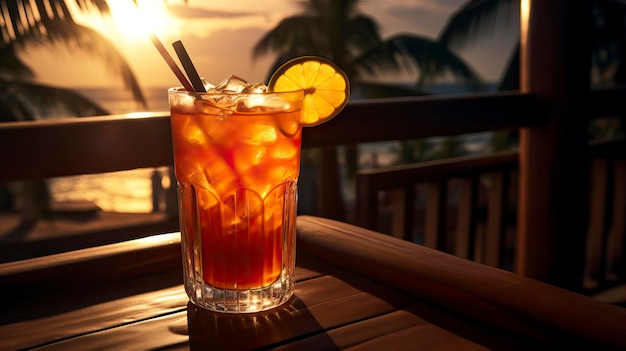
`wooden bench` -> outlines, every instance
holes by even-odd
[[[512,257],[515,253],[516,218],[519,187],[517,182],[519,158],[517,151],[481,156],[474,156],[359,171],[356,184],[357,224],[408,240],[418,241],[426,246],[487,264],[495,267],[514,270]],[[625,246],[626,230],[626,138],[605,142],[595,142],[590,145],[589,210],[585,266],[581,272],[577,290],[592,294],[626,282]],[[384,214],[391,218],[386,227],[377,222],[381,219],[385,219]],[[455,196],[448,196],[453,191]]]
[[[515,226],[511,213],[510,200],[516,200],[516,192],[510,189],[517,175],[518,161],[518,152],[502,152],[494,155],[466,157],[426,162],[409,165],[364,170],[358,173],[356,185],[357,224],[409,240],[417,240],[427,247],[449,252],[461,257],[476,260],[498,268],[504,266],[504,243],[508,229]],[[385,196],[386,210],[391,218],[388,229],[378,225],[381,191]],[[418,196],[421,201],[417,204]]]

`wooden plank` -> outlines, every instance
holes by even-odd
[[[105,328],[94,329],[85,334],[77,333],[72,337],[41,347],[40,350],[94,349],[110,349],[122,345],[131,349],[150,349],[163,348],[188,341],[192,349],[238,349],[245,350],[259,348],[316,333],[390,312],[408,304],[410,300],[405,296],[388,288],[370,283],[351,274],[345,281],[326,275],[298,283],[294,300],[288,304],[272,310],[255,314],[226,314],[210,312],[196,307],[192,304],[186,304],[186,310],[174,313],[164,313],[157,316],[119,324]],[[100,316],[106,306],[94,306],[96,315]],[[138,306],[145,306],[149,301],[143,301]],[[120,302],[123,306],[127,306],[125,302]]]
[[[445,181],[434,181],[427,184],[427,201],[425,213],[424,236],[424,246],[435,249],[443,249],[445,236],[445,225],[447,189],[447,185]]]
[[[92,348],[96,345],[104,345],[108,348],[137,342],[140,348],[151,347],[153,341],[145,339],[146,335],[165,332],[175,324],[167,317],[185,309],[188,300],[181,285],[158,289],[160,282],[169,281],[172,274],[178,282],[182,276],[182,270],[179,266],[162,272],[163,267],[148,255],[159,257],[175,244],[178,255],[175,260],[180,265],[179,233],[165,235],[41,258],[7,264],[0,266],[7,287],[20,287],[27,276],[45,276],[44,285],[50,285],[57,279],[58,292],[51,294],[41,286],[33,294],[36,298],[22,296],[24,304],[14,299],[10,302],[19,305],[8,312],[4,307],[0,327],[0,334],[12,336],[0,341],[0,349],[17,349],[48,345],[44,348],[63,349],[67,347]],[[319,273],[319,268],[330,269],[325,265],[321,265],[303,255],[299,255],[296,271],[298,299],[305,302],[307,311],[317,311],[314,320],[321,319],[330,325],[347,323],[340,318],[349,318],[355,314],[359,320],[369,313],[378,314],[410,303],[407,297],[384,287],[374,285],[349,273],[342,275],[351,279],[349,284]],[[103,270],[95,267],[115,267],[114,261],[133,267],[114,279],[109,277],[119,270]],[[163,342],[179,343],[181,338],[169,334],[155,339],[156,344],[163,346]],[[156,274],[146,275],[147,271],[138,261],[145,261]],[[78,282],[72,285],[68,280],[60,279],[62,273]],[[363,297],[361,289],[365,289],[377,297]],[[88,277],[90,283],[75,277]],[[144,287],[155,291],[142,292]],[[87,342],[81,335],[89,335]],[[34,336],[32,330],[41,331]],[[337,310],[342,310],[342,314],[337,316]]]
[[[129,323],[184,310],[187,304],[188,300],[181,285],[174,287],[107,301],[103,301],[95,297],[84,296],[73,298],[87,300],[87,304],[75,303],[80,307],[62,312],[25,320],[21,320],[0,326],[0,334],[11,337],[0,339],[0,349],[11,350],[29,348],[74,337],[79,335],[107,329]],[[111,294],[112,290],[108,292],[103,286],[100,295]],[[56,304],[63,304],[61,300]],[[115,285],[108,288],[114,289]]]
[[[468,176],[480,172],[486,172],[517,168],[519,157],[516,151],[508,152],[500,152],[488,155],[470,156],[422,162],[406,165],[392,166],[359,171],[357,177],[363,177],[368,178],[367,185],[376,189],[381,190],[412,185],[417,183],[438,180],[444,177],[448,178]]]
[[[626,279],[626,160],[616,160],[614,166],[614,174],[613,179],[614,183],[613,192],[613,206],[612,221],[607,240],[607,260],[608,274],[607,279],[612,281],[620,279],[622,280]]]
[[[588,289],[592,289],[598,287],[604,278],[605,266],[605,234],[607,230],[606,225],[607,201],[609,181],[609,167],[607,159],[594,159],[592,162],[590,179],[589,222],[587,231],[586,252],[586,272],[585,276],[584,287]]]
[[[580,289],[584,265],[584,254],[588,176],[588,152],[587,147],[589,111],[590,67],[591,4],[587,1],[535,1],[527,0],[521,10],[521,58],[520,91],[540,95],[549,105],[549,120],[538,126],[523,127],[520,131],[520,195],[519,202],[517,247],[515,267],[521,274],[571,289]]]
[[[342,194],[337,148],[331,146],[324,146],[319,150],[320,154],[317,177],[319,186],[317,193],[317,201],[318,207],[316,213],[321,216],[339,220],[343,220],[345,216],[345,206]]]
[[[459,187],[459,193],[456,234],[454,238],[454,254],[461,258],[472,259],[474,258],[473,252],[476,226],[476,212],[477,200],[478,176],[471,176],[457,179]]]
[[[11,336],[0,340],[0,349],[21,349],[55,342],[98,331],[105,330],[186,310],[189,301],[181,284],[166,288],[158,288],[161,284],[156,280],[171,281],[171,273],[179,280],[182,276],[182,268],[162,274],[135,278],[124,283],[102,284],[93,289],[86,287],[74,292],[68,291],[60,295],[52,295],[44,294],[43,298],[29,300],[22,308],[11,311],[5,309],[0,321],[0,334]],[[295,272],[299,283],[322,276],[318,272],[312,269],[297,267]],[[155,289],[148,292],[138,286]],[[116,347],[113,343],[108,347]],[[113,338],[116,342],[120,339]]]
[[[400,310],[327,331],[325,334],[318,334],[286,344],[275,349],[280,351],[297,350],[344,349],[359,350],[363,349],[376,350],[396,349],[401,350],[480,350],[484,349],[513,351],[535,349],[542,346],[548,346],[540,340],[529,338],[521,338],[502,330],[487,328],[470,319],[463,318],[451,311],[439,308],[427,303],[416,302]],[[563,348],[562,345],[548,344],[555,349]]]
[[[573,347],[582,347],[616,349],[626,349],[626,309],[611,305],[513,273],[476,263],[405,241],[366,230],[347,224],[315,217],[299,217],[298,224],[300,249],[336,266],[403,291],[427,302],[448,308],[488,325],[495,325],[506,331],[535,338],[558,344],[565,342]]]
[[[405,310],[393,312],[331,330],[324,334],[319,334],[281,346],[274,350],[280,351],[297,350],[343,349],[360,350],[384,350],[392,348],[398,350],[488,350],[488,348],[458,336],[451,332],[446,330],[419,317],[418,309],[412,308],[411,312]]]
[[[50,219],[43,219],[34,223],[32,229],[29,228],[28,235],[11,235],[11,233],[19,233],[25,230],[21,222],[23,215],[17,212],[5,212],[0,214],[0,249],[2,253],[0,257],[0,263],[22,260],[76,250],[99,246],[151,236],[157,233],[175,232],[179,230],[179,220],[177,214],[161,212],[141,213],[130,213],[103,211],[99,210],[88,218],[79,220],[54,213]]]
[[[366,176],[356,175],[356,218],[357,224],[366,228],[373,230],[377,229],[379,200],[378,202],[378,187],[370,184],[370,178]]]
[[[387,192],[389,199],[390,208],[392,216],[391,221],[391,230],[390,234],[395,237],[402,239],[404,239],[407,234],[408,229],[405,224],[408,213],[407,208],[407,191],[404,187],[400,189],[391,189]]]
[[[85,284],[98,283],[106,281],[123,279],[153,273],[170,268],[180,268],[182,273],[182,261],[180,247],[180,233],[168,233],[145,238],[69,252],[0,264],[0,285],[25,293],[26,288],[38,291],[49,291],[50,287],[63,288],[81,286]],[[77,280],[75,275],[66,272],[74,272],[81,275],[81,279]]]
[[[314,128],[303,128],[303,147],[313,147],[429,137],[505,129],[516,129],[522,126],[536,125],[544,121],[547,106],[539,99],[532,95],[515,92],[500,92],[496,93],[449,96],[409,97],[362,100],[350,102],[338,116],[327,122]]]
[[[415,225],[417,213],[417,189],[416,185],[406,186],[404,193],[405,193],[404,204],[404,214],[405,212],[403,227],[404,229],[403,240],[414,241],[413,235],[416,230]]]
[[[417,163],[409,165],[394,166],[360,171],[357,175],[357,224],[370,229],[375,229],[378,206],[378,199],[373,196],[380,190],[399,189],[404,188],[409,194],[414,195],[413,187],[417,184],[423,182],[428,182],[429,193],[438,195],[427,197],[429,202],[426,209],[425,224],[425,242],[428,247],[445,249],[444,225],[445,195],[438,187],[445,186],[437,183],[455,177],[474,177],[478,174],[489,172],[506,171],[517,168],[518,160],[518,153],[514,152],[501,152],[485,156],[472,156]],[[474,218],[470,223],[469,219],[473,218],[474,204],[468,203],[466,207],[461,206],[458,216],[466,216],[456,221],[462,225],[458,229],[463,233],[458,241],[459,245],[457,252],[465,257],[470,257],[470,240],[475,235],[470,232],[476,230]],[[394,232],[398,235],[403,232],[406,239],[412,240],[410,229],[413,222],[411,218],[406,217],[407,213],[413,213],[412,207],[414,200],[407,198],[405,204],[412,209],[404,211],[405,215],[404,220],[394,217],[394,223],[398,222],[398,227],[405,226],[403,230],[398,229]],[[467,197],[466,200],[473,201],[472,197]],[[463,190],[471,192],[471,188],[467,188]],[[393,214],[402,212],[395,210]]]
[[[102,173],[140,168],[157,167],[171,165],[173,160],[169,115],[151,114],[138,118],[121,115],[50,120],[34,122],[16,122],[0,123],[0,150],[15,150],[0,153],[0,163],[4,166],[0,176],[0,182],[6,182],[29,179],[37,179],[70,175]]]
[[[8,152],[0,154],[0,162],[4,167],[0,177],[0,182],[54,177],[81,174],[92,174],[139,168],[166,166],[173,163],[169,115],[165,113],[147,113],[140,116],[132,115],[118,115],[49,120],[34,122],[9,122],[0,124],[0,150],[19,150],[19,152]],[[340,116],[321,126],[304,129],[303,147],[316,147],[455,134],[501,129],[513,129],[526,125],[534,125],[542,119],[542,114],[537,112],[545,108],[540,100],[533,96],[516,93],[499,93],[459,97],[427,97],[384,99],[349,103]],[[354,128],[355,125],[367,125],[369,128]],[[46,152],[42,152],[41,145],[46,145]]]
[[[509,178],[507,172],[496,172],[488,175],[489,180],[487,210],[487,220],[484,247],[484,258],[483,262],[488,265],[494,267],[501,267],[502,261],[503,240],[505,233],[505,219],[508,214],[508,204]]]

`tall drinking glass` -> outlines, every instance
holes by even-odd
[[[175,170],[178,186],[178,198],[184,272],[184,287],[191,301],[198,306],[210,310],[235,313],[265,310],[283,304],[292,296],[294,290],[295,242],[297,186],[300,164],[302,91],[279,93],[190,93],[181,88],[173,88],[168,90],[170,107]]]

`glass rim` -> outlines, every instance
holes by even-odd
[[[272,95],[287,95],[299,93],[304,94],[305,89],[300,89],[296,90],[279,92],[270,91],[264,92],[248,92],[244,93],[230,92],[188,92],[185,88],[181,86],[171,87],[167,89],[168,94],[195,96],[217,96],[230,95],[251,96],[255,96],[259,95],[263,96]]]

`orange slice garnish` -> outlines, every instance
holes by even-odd
[[[348,102],[350,93],[349,82],[346,74],[333,63],[323,58],[314,56],[303,56],[291,60],[282,65],[271,77],[268,86],[268,90],[276,92],[283,92],[299,90],[304,90],[304,99],[302,109],[302,126],[313,126],[318,125],[329,120],[338,114]]]

